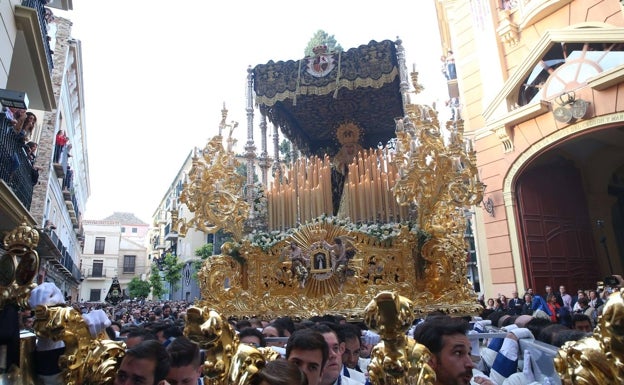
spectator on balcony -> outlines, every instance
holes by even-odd
[[[18,111],[22,111],[25,112],[25,110],[15,108],[11,107],[4,107],[3,105],[2,111],[9,123],[13,127],[18,123],[16,115],[17,113],[19,117],[19,115]]]
[[[57,26],[54,15],[49,8],[45,8],[45,17],[47,32],[47,38],[49,45],[51,54],[55,53],[54,52],[56,41]]]
[[[67,168],[66,175],[64,180],[63,187],[64,189],[71,190],[71,188],[73,184],[73,171],[69,165]]]
[[[39,175],[41,168],[35,165],[36,153],[38,146],[36,142],[29,141],[25,146],[28,161],[30,166],[31,176],[31,181],[34,187],[38,183]]]
[[[69,140],[67,136],[65,134],[64,130],[59,130],[55,138],[55,142],[54,161],[55,163],[59,163],[61,155],[66,145],[68,144]]]
[[[18,110],[13,116],[17,116],[17,123],[14,127],[14,129],[20,139],[25,143],[29,141],[33,133],[37,120],[37,119],[34,113],[22,110]]]

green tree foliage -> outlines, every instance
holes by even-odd
[[[151,267],[151,273],[149,281],[152,289],[152,294],[155,299],[160,299],[166,291],[162,283],[160,274],[160,270],[157,263],[153,263]]]
[[[178,289],[182,276],[181,272],[184,266],[184,263],[179,262],[178,258],[175,254],[167,253],[163,260],[162,266],[162,270],[164,274],[164,280],[170,284],[171,290],[172,292]]]
[[[279,151],[282,156],[283,161],[288,164],[289,162],[290,164],[292,160],[291,155],[291,144],[289,140],[283,139],[279,146]]]
[[[193,277],[197,280],[197,273],[201,268],[202,264],[205,260],[213,255],[214,247],[213,243],[208,243],[195,250],[195,256],[200,257],[202,260],[194,261],[193,264],[194,270]]]
[[[213,243],[208,243],[195,250],[195,256],[199,257],[203,260],[204,260],[213,255],[214,247]]]
[[[304,52],[305,56],[314,56],[313,48],[320,45],[326,45],[328,48],[328,52],[335,51],[342,52],[343,48],[337,42],[334,35],[330,35],[326,32],[322,30],[318,30],[310,40]]]
[[[128,285],[128,290],[131,297],[136,298],[145,298],[149,295],[151,287],[150,282],[144,281],[139,278],[139,277],[134,276]]]

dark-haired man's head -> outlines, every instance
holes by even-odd
[[[171,360],[171,365],[168,373],[166,377],[167,382],[171,385],[192,385],[197,384],[202,372],[202,368],[200,354],[200,350],[198,345],[184,336],[181,336],[172,341],[166,348]]]
[[[148,340],[140,343],[132,348],[127,350],[118,370],[116,374],[114,384],[119,385],[125,384],[129,381],[133,383],[140,383],[148,385],[160,385],[166,383],[165,379],[170,367],[170,358],[164,346],[155,340]]]
[[[257,347],[266,347],[266,342],[262,333],[257,329],[252,327],[248,327],[241,330],[238,335],[240,342],[251,345]]]
[[[130,349],[142,342],[148,340],[157,340],[156,336],[147,329],[141,327],[137,327],[128,331],[126,335],[126,339],[125,343],[127,348]]]
[[[242,330],[246,328],[252,327],[251,323],[249,320],[245,319],[241,320],[237,320],[236,325],[235,324],[236,330]]]
[[[589,316],[581,313],[582,314],[573,314],[572,317],[572,329],[573,329],[585,332],[592,332],[593,329],[591,320]]]
[[[296,364],[305,374],[308,380],[308,385],[319,385],[322,377],[323,371],[328,359],[329,353],[328,345],[323,337],[320,333],[310,329],[302,329],[294,332],[289,338],[286,347],[286,359]]]
[[[338,338],[337,330],[338,324],[322,323],[313,326],[309,329],[319,332],[323,337],[328,345],[329,351],[328,359],[323,371],[320,384],[323,385],[330,385],[335,383],[342,371],[342,355],[344,352],[344,343],[341,343]]]
[[[354,369],[359,368],[358,366],[361,348],[361,332],[358,326],[350,324],[342,324],[338,330],[339,340],[344,343],[344,351],[342,358],[343,364],[349,368]]]
[[[470,327],[468,322],[462,319],[445,316],[428,318],[426,321],[416,327],[414,334],[414,338],[417,342],[426,346],[432,354],[429,364],[436,373],[436,384],[469,384],[472,378],[472,371],[474,364],[471,358],[471,344],[466,334]]]

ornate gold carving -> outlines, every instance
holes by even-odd
[[[450,134],[447,146],[440,130],[436,111],[426,106],[408,105],[407,110],[407,117],[397,120],[397,155],[395,159],[399,173],[399,178],[394,187],[394,193],[397,200],[401,205],[412,205],[417,207],[419,228],[432,236],[422,247],[422,257],[425,262],[423,279],[428,283],[423,292],[442,303],[474,302],[475,294],[467,277],[465,233],[466,223],[463,208],[480,203],[483,197],[484,186],[479,180],[476,165],[476,154],[470,141],[463,142],[463,120],[448,121],[445,128]]]
[[[381,342],[374,347],[371,353],[371,361],[368,367],[369,378],[372,384],[377,385],[391,384],[396,385],[431,385],[435,383],[435,372],[428,364],[431,354],[425,346],[417,343],[405,335],[414,320],[413,303],[408,299],[391,292],[380,292],[375,297],[365,309],[365,320],[369,327],[377,331],[381,338]]]
[[[37,230],[24,222],[6,235],[4,239],[4,246],[6,253],[0,257],[0,311],[7,303],[13,303],[23,308],[27,308],[30,291],[37,286],[33,281],[39,270],[39,257],[35,249],[39,241],[39,234]]]
[[[195,228],[206,233],[213,233],[221,229],[231,234],[237,239],[241,239],[245,222],[249,215],[249,205],[241,194],[242,187],[245,182],[245,177],[237,173],[236,168],[239,164],[232,149],[236,141],[231,135],[238,124],[227,125],[224,123],[228,112],[224,110],[219,134],[210,140],[200,154],[194,154],[192,167],[184,184],[184,188],[180,196],[180,201],[186,205],[195,216],[187,222],[184,218],[175,221],[174,228],[183,237],[189,228]],[[230,128],[226,146],[223,145],[222,128]]]
[[[279,353],[269,348],[255,348],[240,342],[236,333],[227,320],[215,311],[208,308],[193,307],[188,309],[184,334],[190,339],[198,343],[205,352],[206,356],[203,366],[203,379],[205,385],[219,385],[236,384],[243,385],[248,384],[253,377],[264,365],[266,361],[273,360],[279,358]]]
[[[563,345],[555,358],[555,367],[561,378],[563,384],[599,385],[617,383],[624,383],[624,288],[617,292],[612,294],[604,307],[597,326],[594,330],[593,335],[578,341],[570,341]]]
[[[59,357],[59,368],[63,371],[64,383],[71,385],[89,384],[98,385],[111,384],[125,351],[125,343],[116,341],[106,340],[103,334],[95,339],[91,337],[88,327],[84,321],[82,314],[70,307],[56,306],[36,306],[34,327],[36,336],[65,342],[65,353]]]

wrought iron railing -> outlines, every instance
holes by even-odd
[[[20,137],[13,128],[10,121],[3,112],[0,115],[0,179],[4,180],[11,188],[17,197],[28,211],[32,202],[33,186],[33,168],[26,154],[23,137]]]
[[[82,273],[84,277],[91,278],[105,278],[108,276],[114,276],[114,274],[107,273],[107,269],[101,268],[85,268],[87,269],[83,269]]]
[[[45,9],[44,5],[49,1],[39,0],[23,0],[21,5],[25,7],[34,8],[37,12],[38,17],[39,21],[40,29],[41,36],[44,43],[46,55],[49,70],[50,74],[53,68],[54,68],[52,56],[52,52],[49,44],[47,30],[48,29],[47,22],[45,18]]]
[[[82,276],[79,268],[74,262],[73,254],[71,249],[66,247],[53,229],[49,233],[50,238],[56,246],[59,251],[61,255],[59,259],[60,264],[71,273],[72,277],[79,282]]]

